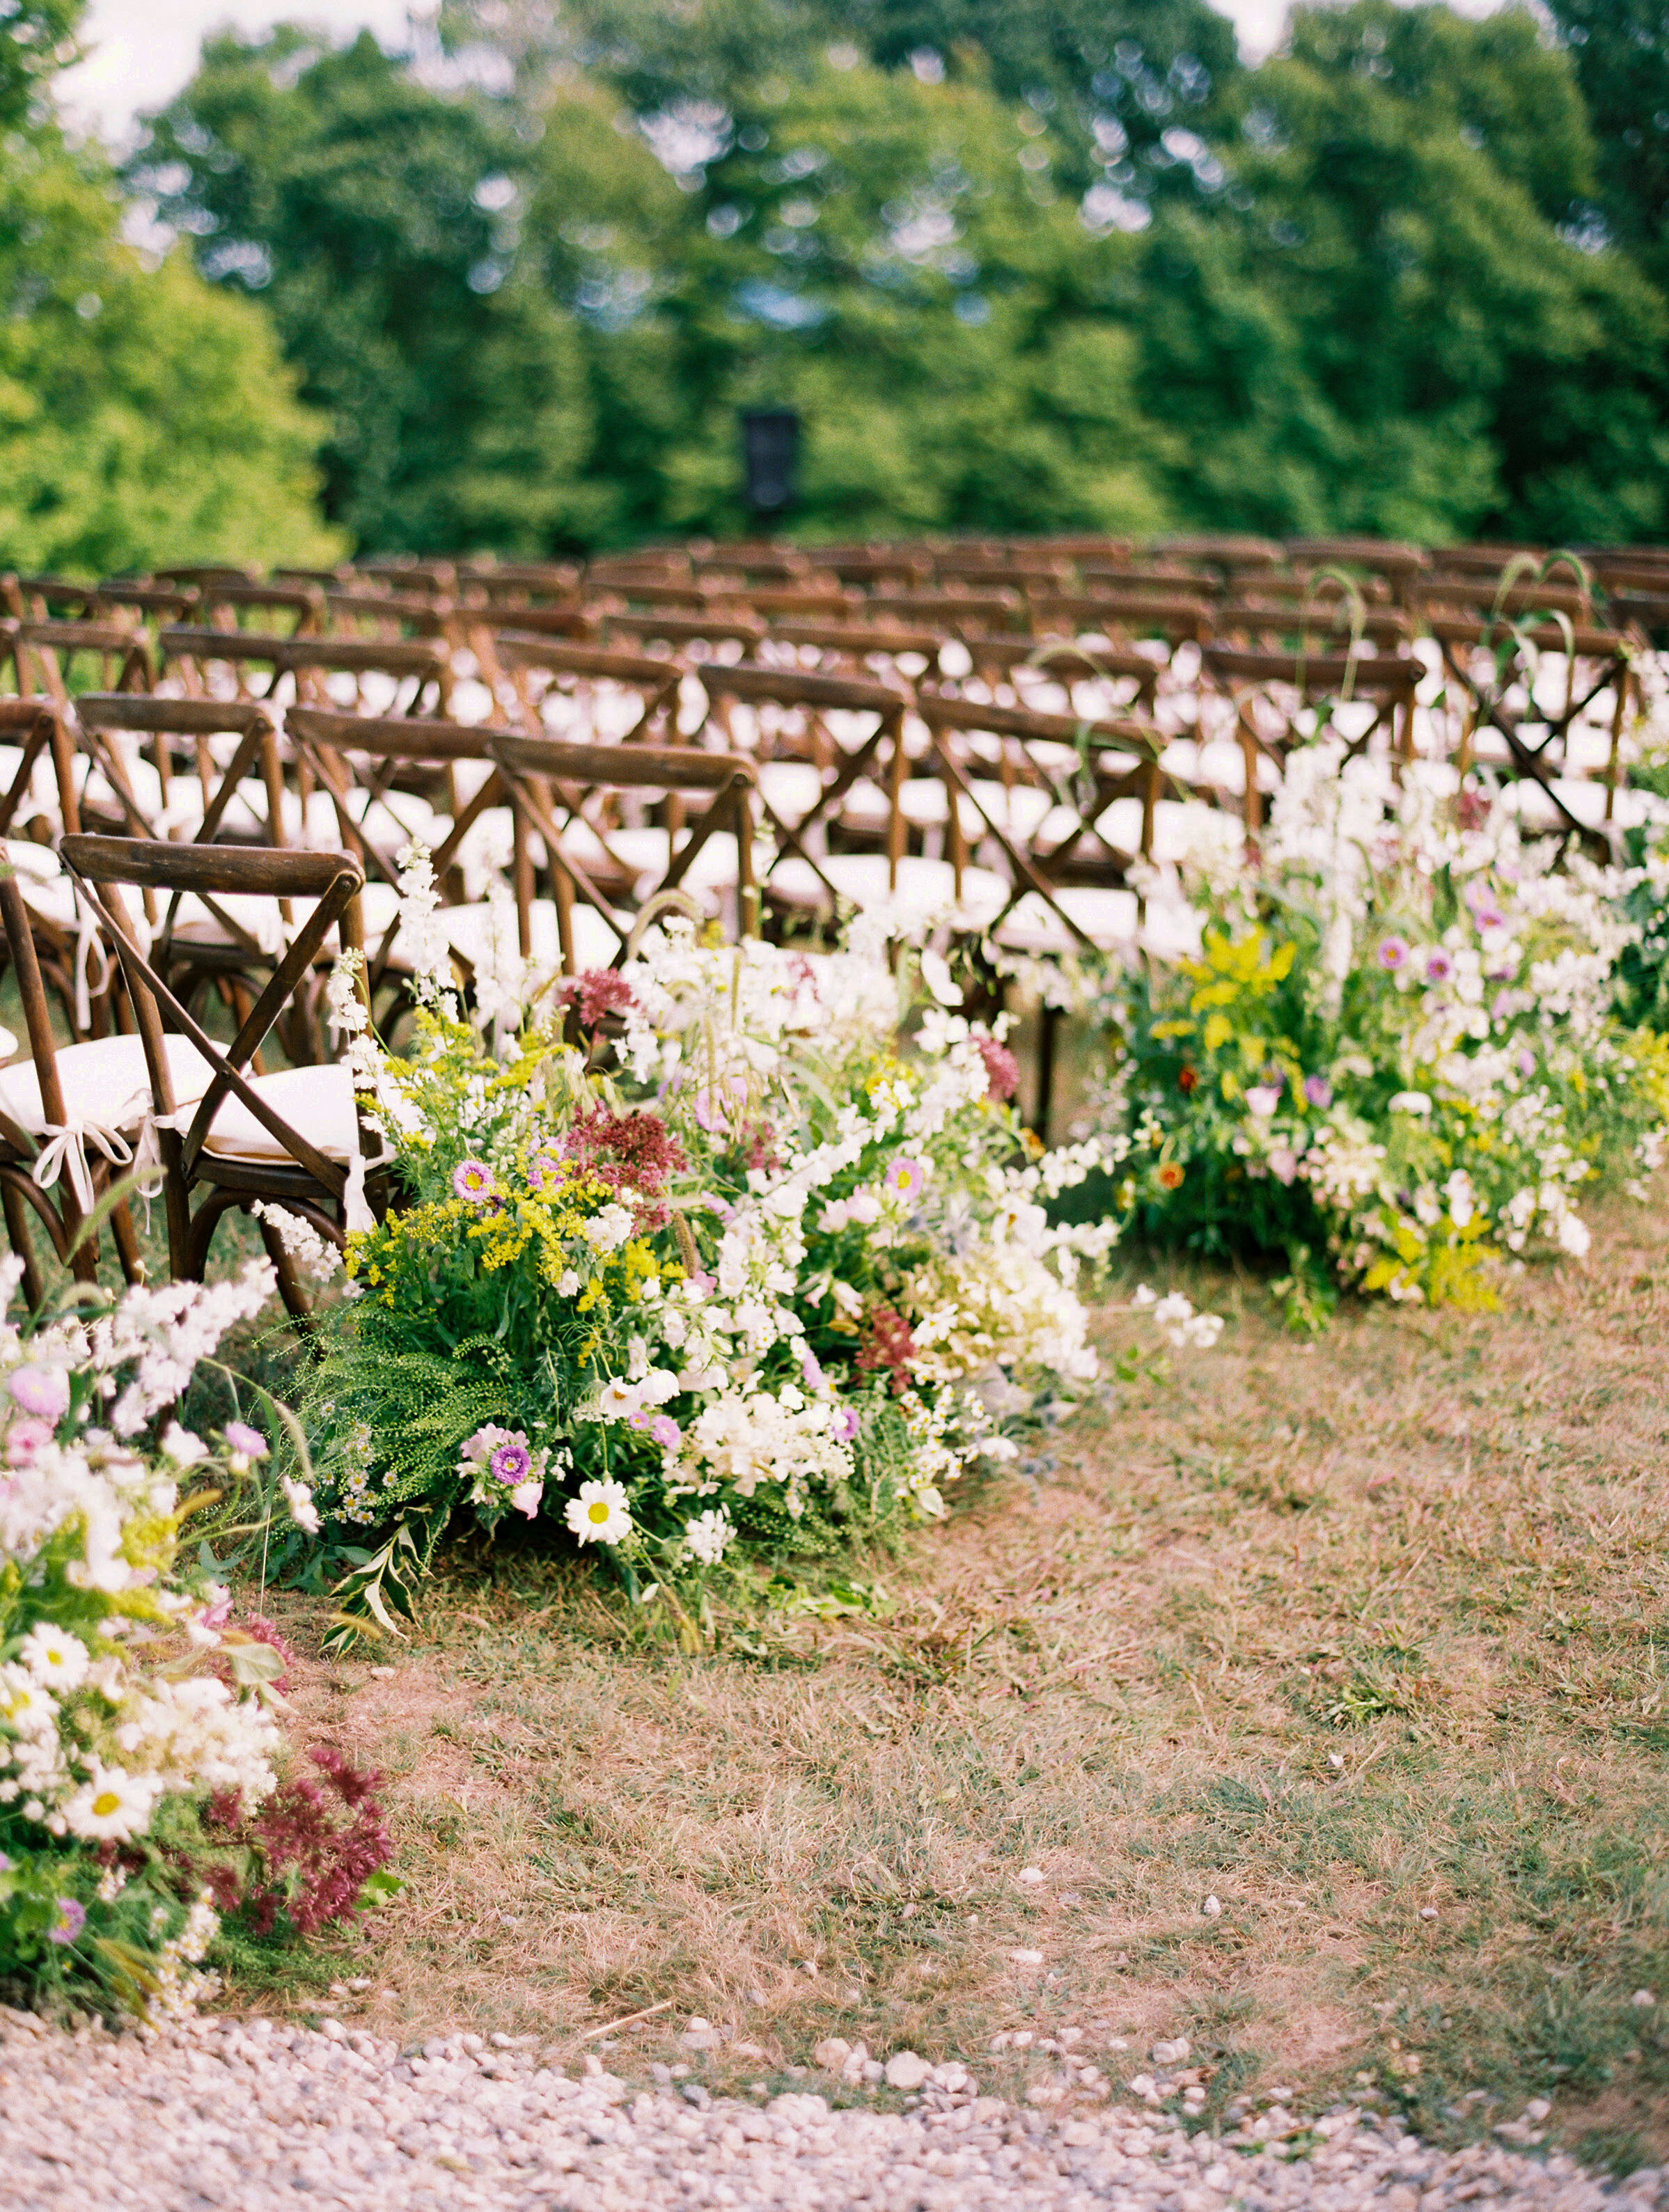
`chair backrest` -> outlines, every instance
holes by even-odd
[[[573,744],[553,738],[496,732],[489,735],[488,750],[508,787],[518,814],[543,838],[552,877],[564,968],[573,973],[572,908],[576,892],[603,917],[619,942],[616,963],[625,957],[628,936],[585,866],[567,846],[554,795],[560,793],[570,823],[585,820],[580,809],[586,794],[607,789],[707,795],[710,802],[681,847],[669,832],[667,870],[648,896],[677,890],[712,836],[728,825],[735,838],[737,911],[744,933],[753,928],[753,804],[757,781],[753,763],[737,755],[686,745]]]
[[[1138,853],[1151,857],[1156,807],[1164,782],[1157,762],[1163,738],[1150,725],[1129,720],[1098,722],[1023,708],[972,701],[930,691],[919,695],[916,709],[930,732],[935,757],[949,789],[949,848],[959,900],[968,857],[965,822],[970,810],[1007,859],[1011,887],[1004,915],[1030,892],[1044,901],[1075,940],[1088,948],[1093,940],[1055,897],[1062,883],[1084,879],[1120,881],[1132,854],[1102,848],[1096,824],[1117,799],[1135,799],[1141,807]],[[969,759],[954,738],[979,736],[999,746],[997,783],[1006,797],[1017,780],[1047,796],[1049,805],[1029,834],[1018,834],[1008,807],[994,804],[987,779],[969,775]]]
[[[212,580],[202,589],[202,603],[214,622],[229,617],[231,627],[240,626],[240,617],[247,615],[291,614],[290,635],[314,633],[323,626],[324,594],[320,586],[308,582],[240,583]]]
[[[234,1094],[294,1161],[338,1198],[346,1191],[347,1170],[319,1151],[306,1133],[293,1127],[248,1081],[245,1072],[296,991],[306,985],[332,930],[337,930],[344,950],[363,950],[358,902],[365,878],[354,860],[343,853],[306,853],[82,836],[64,838],[60,856],[94,911],[123,973],[143,1046],[158,1120],[177,1112],[163,1037],[167,1026],[186,1036],[215,1072],[180,1142],[181,1167],[189,1178],[222,1104]],[[230,1045],[218,1043],[204,1031],[155,966],[118,890],[124,886],[175,897],[255,895],[313,902]]]
[[[117,731],[148,738],[166,810],[176,770],[170,738],[188,738],[201,800],[201,817],[191,833],[194,842],[212,842],[219,834],[227,811],[247,779],[258,775],[266,800],[266,843],[284,846],[283,781],[275,720],[259,702],[119,694],[84,694],[76,701],[76,719],[82,734],[121,799],[131,834],[144,838],[155,831],[132,791],[118,748],[102,741]],[[215,760],[210,741],[218,737],[234,738],[237,747],[223,769]]]
[[[95,655],[107,688],[149,690],[155,681],[149,645],[125,618],[101,621],[20,620],[8,625],[0,637],[0,659],[9,653],[14,662],[18,695],[31,695],[44,690],[63,710],[70,702],[69,671],[77,656]]]
[[[548,734],[543,720],[542,701],[549,692],[586,694],[597,684],[634,695],[639,704],[635,720],[617,734],[616,742],[635,741],[675,708],[685,668],[682,660],[611,647],[565,641],[513,630],[498,632],[491,641],[492,653],[530,734]]]
[[[50,756],[58,793],[58,809],[63,827],[72,831],[79,827],[78,805],[73,775],[73,750],[60,709],[51,698],[19,696],[0,699],[0,742],[17,744],[21,757],[0,799],[0,836],[10,836],[33,781],[35,767],[44,753]]]

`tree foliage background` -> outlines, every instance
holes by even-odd
[[[74,46],[76,0],[17,0],[0,33],[0,533],[8,558],[106,563],[195,551],[489,548],[526,555],[740,526],[736,413],[748,404],[792,404],[805,419],[798,532],[1209,527],[1585,540],[1669,536],[1669,20],[1644,0],[1552,0],[1551,18],[1516,3],[1478,21],[1427,0],[1298,8],[1278,54],[1251,70],[1206,0],[451,0],[409,54],[330,45],[302,27],[208,41],[193,82],[157,117],[118,180],[97,151],[67,148],[51,114],[51,76]],[[121,244],[121,195],[180,244],[155,268]]]

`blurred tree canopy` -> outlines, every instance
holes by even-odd
[[[223,305],[270,329],[320,424],[325,517],[366,550],[489,546],[522,554],[741,526],[736,412],[748,404],[792,404],[805,418],[798,532],[1211,526],[1587,539],[1669,534],[1668,276],[1669,43],[1642,0],[1553,0],[1555,28],[1520,4],[1474,21],[1432,0],[1300,8],[1276,57],[1243,68],[1228,21],[1198,0],[448,0],[439,42],[416,59],[285,27],[254,41],[221,34],[125,172],[128,188],[174,231]],[[64,0],[30,0],[42,27],[0,49],[0,100],[39,105],[34,56],[74,38]]]
[[[319,518],[316,453],[322,425],[299,408],[270,322],[258,307],[203,281],[183,247],[149,262],[121,239],[121,198],[107,161],[94,149],[79,153],[64,143],[47,98],[52,73],[70,56],[80,0],[28,0],[0,19],[0,560],[27,568],[64,568],[97,574],[175,559],[316,560],[335,555],[342,542]]]

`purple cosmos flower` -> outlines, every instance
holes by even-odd
[[[498,1444],[488,1461],[488,1471],[508,1488],[515,1488],[531,1477],[532,1458],[525,1441],[519,1437]]]
[[[496,1194],[496,1183],[489,1168],[478,1159],[470,1158],[460,1163],[452,1175],[452,1188],[456,1195],[473,1204],[484,1205]]]
[[[1312,1074],[1305,1079],[1303,1088],[1306,1099],[1314,1107],[1324,1110],[1332,1104],[1333,1094],[1330,1081],[1324,1075]]]
[[[1391,972],[1400,970],[1405,964],[1410,956],[1410,948],[1405,940],[1397,936],[1389,936],[1381,941],[1376,956],[1381,968]]]
[[[17,1369],[9,1378],[9,1388],[15,1401],[25,1413],[55,1425],[64,1417],[70,1405],[70,1386],[68,1377],[62,1370],[27,1364]]]
[[[252,1425],[237,1421],[227,1423],[222,1432],[226,1443],[235,1453],[246,1458],[258,1459],[269,1455],[270,1447],[265,1437]]]
[[[1440,948],[1434,948],[1426,954],[1424,964],[1425,974],[1428,980],[1433,981],[1444,981],[1453,974],[1454,963],[1449,955]]]
[[[657,1416],[650,1422],[648,1432],[652,1441],[665,1449],[675,1449],[682,1442],[682,1431],[678,1423],[671,1417],[664,1413]]]
[[[69,1897],[61,1897],[57,1900],[60,1915],[58,1922],[47,1931],[47,1940],[57,1944],[68,1945],[75,1942],[83,1929],[87,1917],[86,1909],[78,1900]]]
[[[849,1442],[858,1435],[859,1425],[859,1415],[851,1407],[839,1407],[834,1413],[830,1425],[830,1433],[836,1441]]]

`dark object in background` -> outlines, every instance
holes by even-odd
[[[786,510],[792,501],[801,420],[792,410],[745,410],[741,416],[748,505],[757,516],[776,516]]]

